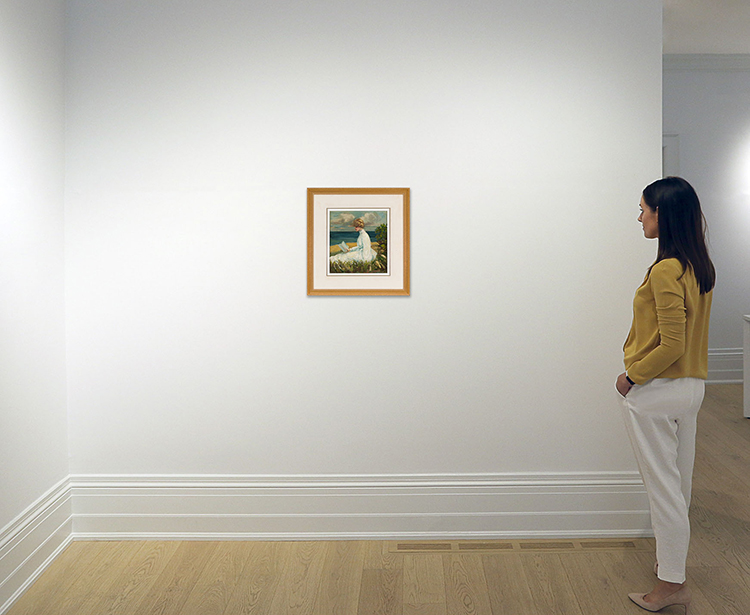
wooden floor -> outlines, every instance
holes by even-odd
[[[643,612],[626,598],[629,591],[647,591],[653,584],[653,541],[559,541],[544,542],[442,543],[415,544],[375,542],[73,542],[12,608],[8,615],[178,614],[183,615],[287,614],[357,614],[440,615],[473,614],[548,615],[637,614]],[[688,575],[694,593],[693,608],[696,615],[747,615],[750,611],[750,420],[741,417],[742,385],[710,385],[699,420],[699,434],[691,514],[693,530]],[[664,614],[683,613],[682,606],[662,610]]]

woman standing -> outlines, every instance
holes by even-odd
[[[616,388],[623,397],[625,422],[648,496],[656,545],[658,583],[648,594],[629,594],[631,600],[646,610],[654,612],[671,605],[684,605],[687,614],[692,593],[686,584],[685,569],[690,536],[688,513],[690,503],[697,415],[703,399],[707,367],[708,328],[715,272],[705,244],[705,222],[697,195],[689,182],[677,177],[666,177],[647,186],[642,194],[640,220],[646,238],[658,238],[657,257],[635,295],[633,306],[633,323],[624,347],[625,372],[617,378]]]

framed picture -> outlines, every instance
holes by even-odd
[[[308,188],[308,274],[307,295],[409,295],[409,188]]]

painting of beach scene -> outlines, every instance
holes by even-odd
[[[340,296],[408,296],[410,281],[410,189],[396,187],[376,188],[354,187],[307,188],[307,294],[311,296],[333,295]]]
[[[388,275],[389,209],[350,209],[328,208],[329,275]]]

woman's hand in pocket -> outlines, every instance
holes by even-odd
[[[618,376],[617,380],[615,385],[617,390],[621,396],[625,397],[633,386],[627,379],[627,374],[624,372]]]

